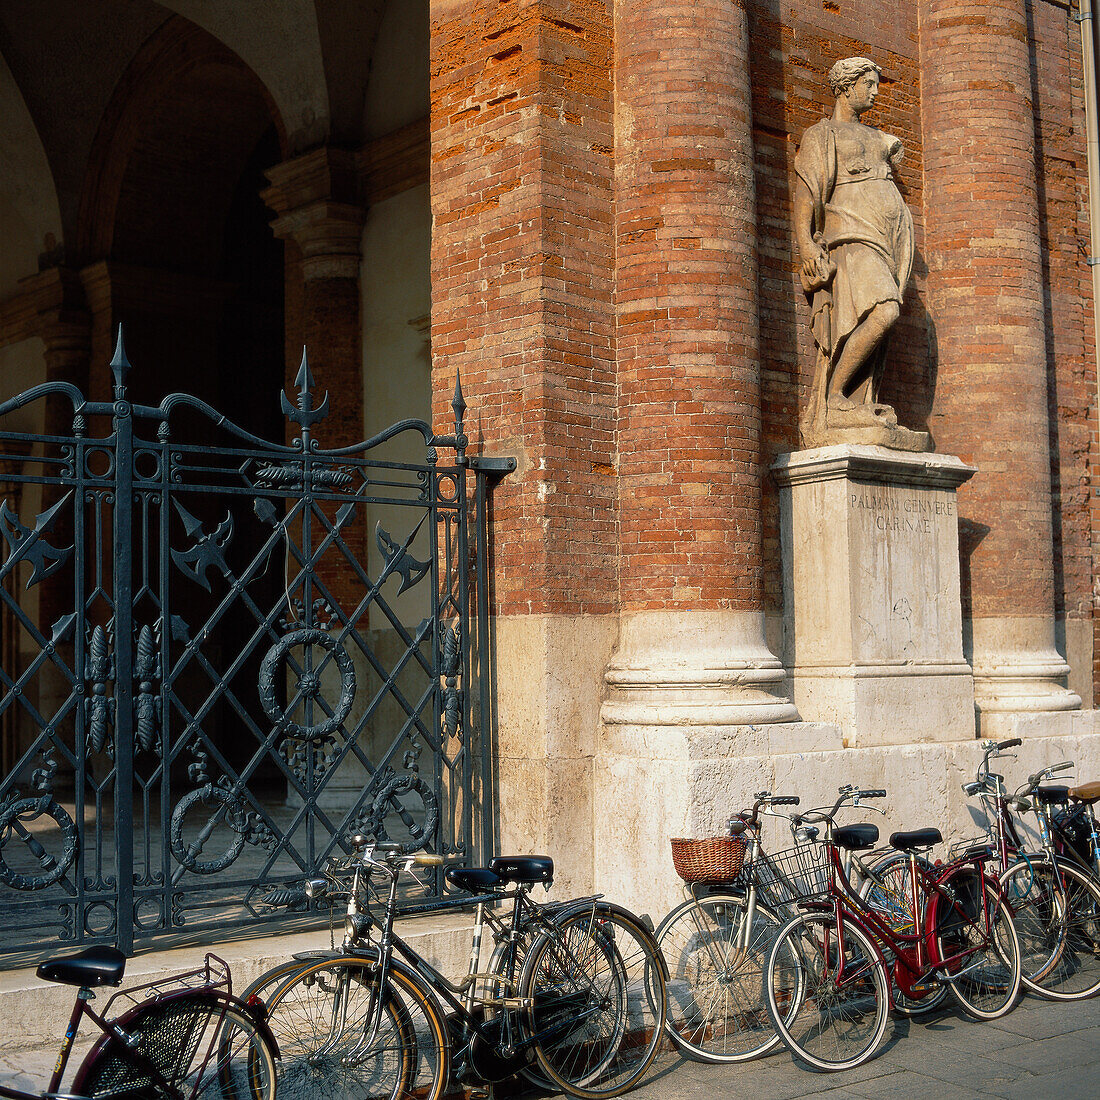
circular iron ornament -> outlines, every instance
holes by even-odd
[[[60,880],[74,862],[78,847],[77,829],[72,819],[65,809],[47,794],[39,797],[19,799],[0,812],[0,881],[14,889],[30,891],[44,888]],[[43,874],[29,875],[14,871],[4,859],[3,849],[14,838],[26,844],[31,854],[42,866]],[[51,855],[36,836],[27,829],[24,823],[29,824],[44,816],[52,819],[59,828],[62,842],[62,850],[59,856]]]
[[[113,933],[116,929],[116,911],[112,903],[104,901],[98,901],[89,905],[85,911],[83,920],[84,930],[86,934],[98,937]]]
[[[266,715],[274,723],[283,729],[288,737],[317,742],[325,740],[342,725],[350,713],[357,686],[353,662],[345,648],[325,631],[314,629],[301,629],[288,634],[269,650],[261,665],[259,677],[259,696]],[[340,694],[331,716],[310,726],[304,726],[292,721],[279,707],[275,687],[275,671],[293,647],[317,645],[331,655],[340,672]],[[301,674],[295,693],[303,699],[318,699],[322,686],[318,673],[310,671]]]
[[[245,831],[240,821],[242,816],[239,800],[229,792],[209,782],[201,788],[191,792],[178,803],[173,812],[170,829],[170,845],[173,856],[181,866],[198,874],[211,874],[220,872],[230,866],[240,854],[245,844]],[[227,810],[224,816],[224,823],[237,834],[223,854],[216,859],[198,860],[202,847],[195,848],[184,841],[183,834],[184,820],[193,807],[200,804],[215,809],[215,815],[223,805]]]
[[[457,503],[459,491],[457,476],[450,474],[441,474],[436,480],[436,495],[439,502],[452,504]]]
[[[434,835],[438,821],[438,801],[434,792],[428,784],[416,774],[409,773],[392,779],[381,788],[371,803],[371,809],[366,821],[366,830],[379,841],[389,840],[389,836],[384,827],[384,823],[390,801],[406,794],[415,793],[420,796],[425,812],[424,822],[420,825],[407,824],[411,841],[402,844],[403,850],[410,853],[418,850]]]

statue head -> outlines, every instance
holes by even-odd
[[[858,81],[861,76],[868,72],[872,72],[881,77],[882,69],[867,57],[855,56],[837,61],[830,69],[828,73],[829,84],[834,95],[839,96]]]

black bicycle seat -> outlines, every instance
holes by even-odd
[[[1033,797],[1040,803],[1046,805],[1066,803],[1069,797],[1069,788],[1064,785],[1044,785],[1036,788],[1033,793]]]
[[[506,881],[519,884],[549,883],[553,881],[554,866],[552,858],[547,856],[497,856],[489,860],[489,869]]]
[[[504,880],[489,868],[470,868],[452,867],[446,869],[445,874],[447,881],[459,889],[474,893],[484,893],[504,885]]]
[[[872,848],[877,842],[879,837],[879,829],[874,823],[857,823],[833,829],[833,840],[839,846],[848,850],[864,850]]]
[[[82,987],[92,987],[106,985],[119,985],[122,980],[126,963],[126,956],[115,948],[107,946],[92,946],[70,957],[50,959],[38,965],[36,973],[41,980]]]
[[[903,851],[911,851],[929,847],[942,842],[942,835],[939,829],[932,827],[928,827],[911,831],[900,831],[892,833],[890,837],[890,845],[896,849]]]

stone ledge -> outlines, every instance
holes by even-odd
[[[331,946],[328,929],[218,943],[203,947],[191,946],[136,955],[128,961],[124,989],[200,966],[207,950],[216,954],[230,964],[234,992],[239,992],[268,969],[300,952],[327,950]],[[32,967],[0,972],[0,1018],[6,1022],[0,1033],[0,1053],[48,1050],[57,1051],[66,1027],[76,991],[72,987],[41,982]],[[398,923],[402,936],[447,976],[456,976],[467,971],[473,915],[468,911],[420,915]],[[100,1035],[93,1024],[81,1030],[84,1040],[93,1040]],[[97,995],[101,1007],[113,990],[103,990]],[[71,953],[78,949],[58,944],[57,954]]]

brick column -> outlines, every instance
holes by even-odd
[[[593,790],[601,684],[618,625],[617,608],[612,196],[611,2],[562,0],[433,0],[431,32],[432,372],[435,423],[447,430],[456,371],[461,374],[473,451],[516,456],[519,468],[494,491],[492,517],[495,595],[498,797],[484,809],[498,818],[503,848],[550,851],[556,856],[556,881],[563,891],[591,889]]]
[[[364,439],[362,356],[360,314],[360,262],[365,209],[359,198],[358,173],[353,153],[323,146],[267,170],[271,186],[263,192],[263,200],[278,216],[271,225],[276,236],[290,243],[287,258],[287,393],[293,401],[296,395],[295,380],[304,344],[316,385],[316,400],[329,391],[330,414],[314,428],[314,434],[321,448],[330,449],[353,445]],[[353,571],[341,565],[336,554],[320,562],[321,579],[351,608],[358,599]],[[350,550],[361,558],[366,548],[363,523],[343,534]]]
[[[621,0],[616,5],[616,211],[622,622],[619,646],[606,674],[610,689],[603,720],[615,725],[730,725],[790,721],[798,715],[784,693],[784,670],[765,642],[761,552],[760,398],[753,153],[746,16],[741,0]]]
[[[937,451],[956,454],[980,471],[959,493],[960,539],[962,544],[964,633],[974,668],[976,704],[982,731],[994,735],[1017,715],[1077,709],[1082,701],[1064,685],[1069,669],[1055,647],[1050,466],[1043,290],[1028,27],[1025,0],[920,0],[920,37],[929,303],[937,352],[935,401],[930,423]]]

